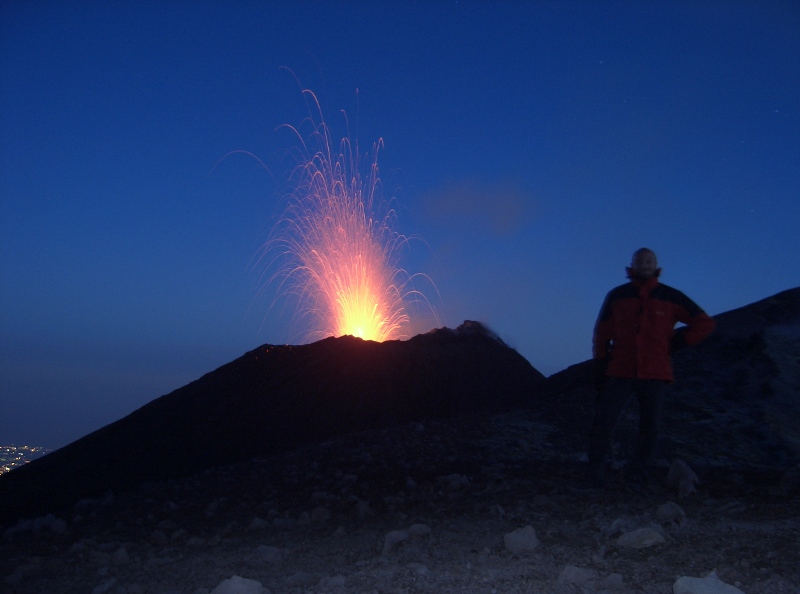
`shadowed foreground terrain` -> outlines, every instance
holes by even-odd
[[[34,500],[29,515],[9,511],[0,545],[0,586],[15,594],[46,592],[234,594],[379,592],[693,594],[797,594],[800,581],[800,484],[797,414],[800,408],[800,288],[717,316],[718,331],[709,341],[675,355],[678,379],[667,394],[659,473],[645,487],[626,484],[622,471],[635,431],[635,405],[620,423],[614,473],[608,490],[577,489],[584,464],[583,444],[593,401],[591,362],[580,363],[545,380],[527,362],[480,326],[468,323],[454,331],[444,329],[403,342],[377,345],[350,338],[330,339],[304,347],[262,347],[109,426],[0,479],[0,502],[4,509],[24,509],[24,498]],[[695,471],[701,482],[682,496],[667,479],[669,466],[678,457]],[[137,463],[137,454],[159,468]]]

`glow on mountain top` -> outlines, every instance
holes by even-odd
[[[266,264],[268,286],[277,288],[278,294],[296,298],[297,311],[293,313],[308,330],[306,338],[316,339],[328,336],[353,335],[367,340],[382,341],[407,337],[410,320],[407,305],[422,302],[436,316],[424,296],[412,286],[412,277],[399,267],[400,253],[409,240],[396,231],[396,214],[382,198],[377,161],[381,140],[374,145],[371,156],[359,154],[358,145],[345,136],[340,142],[338,154],[333,152],[330,129],[324,121],[318,99],[307,89],[304,94],[318,115],[319,124],[309,118],[314,127],[309,143],[293,126],[287,126],[299,139],[300,148],[293,155],[297,163],[290,174],[286,209],[278,220],[263,248],[260,259]]]

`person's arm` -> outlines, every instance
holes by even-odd
[[[696,344],[708,337],[713,331],[715,327],[715,321],[709,316],[695,303],[685,295],[681,294],[681,302],[677,304],[677,320],[687,325],[675,331],[671,341],[671,351],[679,350],[684,347]]]
[[[610,292],[605,298],[596,322],[593,333],[592,351],[594,360],[607,360],[610,353],[610,348],[613,341],[613,337],[611,321],[611,312],[612,302]]]
[[[611,322],[611,301],[609,293],[604,301],[594,328],[593,335],[593,345],[592,349],[595,366],[594,371],[595,386],[599,393],[603,388],[605,383],[605,377],[611,350],[613,343],[613,338]]]

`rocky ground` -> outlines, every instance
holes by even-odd
[[[131,493],[109,493],[103,500],[83,500],[70,513],[24,521],[6,530],[0,542],[0,590],[14,594],[41,593],[141,594],[148,593],[402,593],[421,592],[496,593],[607,593],[737,592],[765,594],[800,593],[800,494],[797,472],[762,471],[703,465],[703,460],[688,461],[702,480],[695,493],[682,497],[666,483],[667,461],[653,481],[642,489],[626,485],[620,472],[605,491],[578,490],[582,467],[579,442],[565,438],[529,410],[488,417],[431,421],[349,435],[270,458],[204,472],[189,478],[148,484]],[[718,578],[695,583],[682,577],[703,578],[714,570]],[[700,591],[698,584],[718,588]]]

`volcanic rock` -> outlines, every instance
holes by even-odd
[[[513,553],[518,554],[534,551],[539,546],[540,542],[533,527],[529,525],[522,528],[517,529],[509,533],[504,536],[504,543],[507,549]]]
[[[617,543],[622,547],[632,548],[636,549],[645,548],[665,543],[666,539],[660,531],[652,527],[645,527],[629,532],[624,533],[617,539]]]
[[[725,583],[720,580],[716,573],[712,571],[709,575],[704,578],[684,577],[679,578],[675,583],[673,587],[674,594],[744,594],[740,589]]]
[[[656,516],[660,521],[676,522],[679,521],[685,517],[685,511],[678,505],[673,502],[668,502],[663,504],[657,509]]]
[[[212,590],[211,594],[267,594],[268,592],[259,582],[235,575],[224,581]]]
[[[582,587],[592,580],[596,580],[598,576],[598,572],[593,569],[571,565],[567,565],[559,576],[559,582],[570,584],[578,587]]]
[[[100,496],[109,491],[125,490],[146,482],[185,476],[210,467],[262,457],[347,433],[405,422],[467,414],[484,414],[531,406],[544,391],[545,378],[520,355],[482,325],[469,320],[455,330],[443,328],[404,341],[372,342],[349,336],[329,338],[304,346],[264,345],[181,388],[146,405],[126,417],[0,478],[0,520],[55,511],[82,498]]]
[[[668,472],[667,479],[668,485],[677,491],[680,497],[685,497],[695,492],[700,481],[696,474],[683,460],[674,459],[671,464]]]

